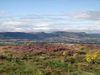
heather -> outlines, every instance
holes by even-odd
[[[30,43],[29,44],[21,46],[0,46],[0,75],[86,75],[100,75],[100,46],[98,45],[90,45],[72,44],[40,44],[42,45],[36,44],[38,45]]]

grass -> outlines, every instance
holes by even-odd
[[[27,54],[23,55],[25,54],[19,55],[14,55],[12,51],[13,50],[4,50],[7,52],[3,52],[2,50],[2,54],[0,53],[1,54],[0,57],[0,75],[100,75],[100,53],[98,53],[98,57],[94,59],[96,61],[94,62],[90,62],[86,61],[86,55],[87,54],[93,54],[94,52],[95,51],[91,52],[85,49],[84,51],[85,51],[86,54],[83,54],[79,54],[75,53],[72,55],[68,55],[66,52],[65,55],[61,54],[57,54],[53,53],[56,55],[49,54],[35,55],[30,54],[26,55]],[[83,51],[83,49],[80,49],[80,51]],[[79,51],[79,48],[78,49]]]

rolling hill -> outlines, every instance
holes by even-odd
[[[84,32],[68,32],[62,31],[59,31],[50,33],[40,32],[31,32],[27,33],[23,32],[0,32],[0,41],[1,39],[0,43],[6,42],[4,43],[9,42],[18,43],[19,44],[25,42],[25,40],[28,40],[26,42],[30,42],[30,41],[36,44],[40,44],[53,43],[63,43],[78,44],[100,44],[100,39],[99,41],[100,37],[100,34],[88,34]],[[16,38],[16,41],[13,41],[13,39],[15,40]],[[10,41],[11,39],[12,41]]]

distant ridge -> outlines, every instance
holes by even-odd
[[[51,38],[57,37],[58,38],[64,37],[73,38],[88,38],[86,37],[91,38],[100,38],[100,34],[88,34],[84,32],[69,32],[61,31],[57,31],[55,32],[48,33],[42,32],[27,32],[29,33],[23,32],[0,32],[0,39],[23,39],[36,40],[41,40]]]
[[[100,34],[90,34],[83,32],[69,32],[61,31],[57,31],[55,32],[48,33],[42,32],[27,32],[29,33],[23,32],[0,32],[0,41],[1,45],[4,44],[9,43],[13,44],[12,43],[20,45],[21,43],[21,45],[25,43],[32,42],[35,44],[40,44],[55,43],[63,43],[67,44],[65,43],[72,44],[100,44]]]
[[[70,37],[77,37],[75,36],[80,37],[84,37],[89,35],[84,32],[68,32],[62,31],[58,31],[56,32],[49,33],[41,32],[31,32],[27,33],[23,32],[0,32],[0,39],[32,39],[30,40],[34,39],[38,39],[36,40],[42,39],[54,37],[63,37],[61,36]]]

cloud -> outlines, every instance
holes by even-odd
[[[14,27],[13,32],[24,32],[26,31],[22,28],[15,28]]]
[[[39,23],[41,24],[35,24],[35,22],[34,21],[20,20],[15,20],[13,21],[6,21],[0,22],[0,32],[28,32],[41,31],[48,31],[49,30],[49,26],[48,28],[49,24],[45,24]]]
[[[93,22],[95,24],[91,25],[91,23],[89,24],[90,23],[85,23],[83,24],[82,22],[82,26],[80,23],[73,23],[75,22],[67,23],[59,23],[53,22],[55,23],[49,23],[45,22],[45,23],[40,22],[38,23],[34,21],[26,20],[14,20],[12,21],[6,21],[0,22],[0,33],[2,31],[6,31],[7,33],[7,31],[11,32],[9,31],[13,32],[11,31],[16,32],[38,32],[42,31],[43,32],[44,31],[45,32],[60,31],[88,31],[89,32],[90,30],[90,33],[92,29],[92,31],[97,29],[100,30],[100,26],[96,24],[99,24],[100,22],[100,21],[95,21],[95,23]],[[95,25],[95,28],[93,28],[94,26],[92,25]],[[86,25],[88,26],[83,26]]]
[[[29,25],[33,23],[35,21],[25,21],[19,20],[17,21],[5,21],[1,23],[4,25],[11,25],[15,26],[22,25]]]
[[[90,32],[95,30],[87,27],[78,27],[80,28],[76,27],[71,27],[73,28],[68,27],[67,28],[63,28],[62,31],[66,31],[79,32]],[[99,30],[100,30],[100,29],[99,28]]]
[[[40,27],[36,28],[33,28],[33,30],[49,30],[51,28],[45,27]]]
[[[25,17],[19,16],[16,17],[15,15],[14,17],[9,15],[0,15],[1,20],[0,23],[0,32],[6,31],[5,32],[9,31],[10,33],[10,31],[13,32],[11,31],[16,32],[38,32],[42,31],[46,32],[59,31],[72,31],[87,32],[93,32],[100,31],[100,11],[77,11],[73,12],[66,12],[66,15],[54,15],[50,14],[52,15],[48,14],[36,15],[26,15]],[[13,17],[13,18],[12,19],[8,19],[9,18],[12,17]],[[7,19],[6,19],[4,18],[8,18]],[[2,19],[3,17],[4,19]]]
[[[6,15],[0,15],[0,18],[12,18],[14,16]]]
[[[9,13],[11,12],[5,11],[0,11],[0,13]]]
[[[33,26],[42,27],[49,26],[49,24],[37,24]]]
[[[96,25],[100,25],[100,20],[96,21],[94,21],[95,26]]]
[[[63,16],[65,15],[61,15],[51,14],[32,14],[27,16],[45,16],[46,18],[46,16],[50,17],[59,16]]]
[[[30,16],[32,17],[29,16],[27,17],[23,17],[20,19],[42,19],[44,17],[38,16],[32,16],[34,17]]]
[[[75,12],[66,12],[66,16],[73,18],[86,20],[100,20],[100,11],[77,11]]]
[[[39,14],[41,15],[35,14],[31,14],[33,15],[28,15],[24,17],[20,18],[23,19],[46,19],[44,18],[48,19],[46,18],[51,19],[63,19],[60,17],[66,17],[63,15],[59,15],[47,14]]]
[[[4,25],[21,25],[22,23],[23,22],[11,21],[6,21],[1,23]]]

